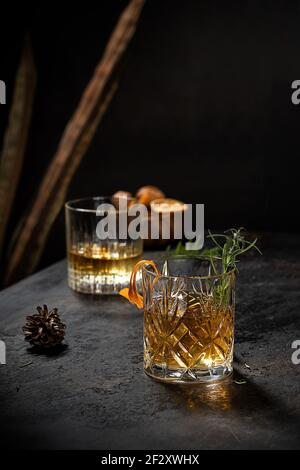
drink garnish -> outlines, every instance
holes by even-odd
[[[130,288],[124,288],[118,293],[121,295],[131,302],[131,303],[135,305],[140,309],[142,309],[144,305],[143,300],[143,296],[138,293],[137,287],[136,278],[139,271],[142,267],[147,265],[152,267],[156,275],[159,276],[160,274],[156,265],[153,260],[141,260],[136,263],[131,274],[130,283]]]

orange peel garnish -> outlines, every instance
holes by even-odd
[[[140,309],[142,309],[144,305],[143,301],[143,297],[138,293],[136,282],[136,278],[137,274],[142,267],[147,265],[152,267],[155,273],[158,275],[160,274],[156,265],[153,260],[141,260],[136,263],[131,274],[130,283],[130,288],[124,288],[118,293]]]

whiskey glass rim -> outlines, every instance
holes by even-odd
[[[99,205],[100,204],[104,202],[111,202],[113,197],[113,195],[109,195],[111,196],[100,196],[86,197],[73,199],[65,202],[65,208],[66,210],[70,210],[75,212],[90,213],[96,214],[97,213],[97,209],[79,207],[79,204],[82,203],[90,201],[99,201]],[[132,197],[126,197],[126,200],[130,202],[134,200],[134,198]],[[116,207],[116,212],[120,212],[119,211]]]
[[[227,276],[231,276],[235,274],[237,270],[235,266],[230,271],[221,273],[216,275],[187,275],[183,274],[175,275],[165,275],[161,274],[159,278],[170,279],[198,279],[203,280],[216,279],[220,279]],[[209,261],[208,259],[200,255],[189,256],[183,255],[174,255],[171,259],[175,259],[198,260]],[[142,270],[155,278],[158,275],[147,265],[143,265]],[[167,261],[171,257],[167,257],[161,258],[157,258],[157,260],[154,259],[153,261]],[[221,258],[213,256],[213,260],[220,260]]]

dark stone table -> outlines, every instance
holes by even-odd
[[[1,445],[6,448],[66,449],[189,449],[300,448],[300,366],[292,363],[292,342],[300,337],[300,236],[276,236],[271,239],[262,256],[246,257],[241,265],[238,282],[235,363],[235,373],[232,380],[211,386],[177,386],[158,383],[145,376],[142,369],[142,313],[120,297],[102,297],[97,299],[75,294],[66,286],[66,261],[60,262],[32,276],[0,293],[0,339],[5,341],[7,349],[7,365],[0,365],[0,421]],[[26,314],[32,314],[36,306],[43,303],[58,307],[67,325],[66,347],[57,355],[38,355],[28,350],[21,331]]]

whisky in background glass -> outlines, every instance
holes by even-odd
[[[114,203],[113,198],[102,198],[90,198],[72,201],[66,204],[66,230],[67,246],[68,268],[68,282],[70,287],[74,290],[78,292],[94,294],[115,294],[128,285],[133,267],[140,258],[143,248],[143,244],[141,239],[133,240],[129,239],[108,239],[102,240],[97,237],[96,228],[100,218],[96,213],[97,207],[101,204]]]

